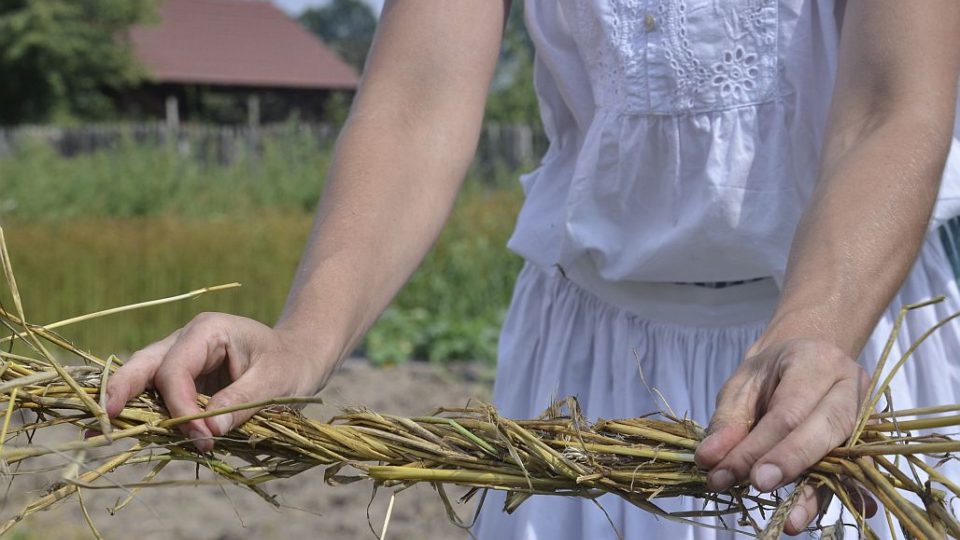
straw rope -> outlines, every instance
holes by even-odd
[[[270,504],[278,504],[264,488],[266,483],[325,466],[325,480],[333,485],[367,479],[387,488],[418,483],[455,484],[471,488],[466,497],[490,488],[508,492],[504,511],[512,512],[533,494],[595,498],[612,493],[645,510],[669,519],[701,525],[696,518],[720,516],[729,527],[763,538],[779,538],[796,495],[757,494],[744,484],[718,494],[706,486],[706,473],[693,462],[694,451],[705,435],[702,426],[668,412],[641,418],[588,421],[574,399],[559,400],[538,419],[505,419],[490,405],[438,409],[433,415],[408,418],[353,408],[325,422],[305,417],[296,407],[318,398],[284,398],[201,413],[190,417],[171,418],[158,395],[148,391],[131,401],[115,419],[105,418],[101,388],[122,362],[114,357],[104,361],[56,334],[52,329],[106,314],[193,297],[235,285],[214,287],[134,306],[126,306],[43,326],[28,323],[0,228],[0,262],[15,309],[0,304],[0,326],[10,334],[3,340],[25,352],[0,351],[0,461],[8,467],[46,454],[66,454],[82,461],[89,449],[108,446],[113,453],[98,464],[89,463],[83,474],[64,474],[64,484],[32,502],[0,526],[0,536],[25,517],[77,494],[86,521],[92,526],[78,489],[115,488],[105,478],[120,467],[151,462],[153,466],[140,483],[124,485],[131,493],[115,510],[123,508],[141,488],[164,483],[157,479],[168,462],[195,462],[219,477],[252,490]],[[866,538],[878,537],[863,517],[861,503],[851,498],[845,486],[852,478],[877,499],[890,521],[889,525],[917,538],[960,537],[960,526],[947,501],[960,495],[960,487],[922,459],[924,455],[952,459],[960,453],[960,442],[942,433],[944,429],[960,427],[960,405],[873,413],[890,383],[875,376],[872,391],[865,400],[854,438],[807,471],[796,484],[831,491],[843,504]],[[189,420],[252,407],[267,407],[217,442],[212,453],[200,454],[176,427]],[[21,442],[19,436],[64,424],[102,434],[54,446]],[[701,511],[670,514],[661,509],[657,500],[682,496],[705,501]],[[768,509],[770,518],[763,527],[753,519],[757,509]],[[71,357],[81,365],[65,365],[49,350],[52,346],[61,358]],[[10,417],[20,410],[28,420],[13,426]],[[895,333],[908,311],[926,304],[904,307],[894,329]],[[450,502],[440,487],[443,504],[451,514]],[[915,347],[893,365],[898,369]],[[824,528],[825,534],[835,534],[835,526]],[[910,468],[897,467],[898,459]],[[199,396],[203,408],[208,397]]]

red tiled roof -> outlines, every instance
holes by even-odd
[[[268,1],[256,0],[162,0],[158,6],[159,23],[132,28],[131,37],[136,57],[148,70],[155,82],[245,86],[344,89],[356,88],[358,77],[356,71],[299,24]]]

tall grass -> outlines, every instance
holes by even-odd
[[[174,294],[225,282],[240,281],[245,287],[206,296],[185,304],[165,306],[92,322],[63,330],[67,336],[96,349],[98,353],[129,352],[168,334],[202,311],[226,311],[272,323],[282,302],[310,223],[308,216],[274,214],[245,219],[194,220],[171,217],[137,218],[85,218],[66,221],[13,223],[5,228],[28,315],[36,321],[51,321],[108,307]]]
[[[114,149],[64,158],[44,143],[36,143],[12,155],[0,159],[0,218],[53,219],[70,219],[96,217],[135,217],[170,215],[199,218],[242,214],[269,208],[281,211],[310,211],[315,205],[330,158],[330,147],[319,145],[316,139],[299,133],[293,125],[288,130],[263,140],[259,152],[241,152],[241,158],[230,165],[221,165],[213,158],[185,154],[172,147],[141,145],[125,139]]]
[[[200,311],[223,311],[246,316],[271,324],[279,313],[307,235],[329,157],[329,151],[315,148],[306,140],[266,140],[263,155],[230,166],[216,165],[162,149],[125,144],[118,149],[66,159],[40,146],[0,160],[0,222],[4,226],[30,318],[35,321],[51,321],[112,306],[169,295],[219,283],[240,281],[245,287],[185,302],[92,322],[63,331],[66,335],[102,354],[131,352],[175,330]],[[437,245],[368,336],[361,351],[377,362],[399,362],[409,358],[493,360],[498,326],[508,302],[520,260],[504,248],[522,197],[512,181],[484,182],[470,178]]]

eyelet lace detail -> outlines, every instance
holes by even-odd
[[[756,80],[759,74],[759,69],[757,65],[757,54],[745,52],[742,47],[737,46],[735,50],[724,52],[722,61],[714,64],[713,69],[715,75],[712,80],[713,85],[719,88],[723,97],[732,97],[736,99],[745,99],[751,91],[756,89]]]
[[[709,0],[709,6],[701,0],[660,0],[658,12],[666,25],[663,31],[663,50],[675,80],[672,108],[677,112],[720,109],[759,103],[774,99],[777,93],[777,37],[778,9],[777,0]],[[695,18],[690,15],[695,7],[698,14]]]
[[[590,79],[597,105],[634,113],[673,114],[718,110],[767,102],[778,97],[778,0],[572,0],[576,7],[574,31]]]
[[[661,2],[658,10],[664,30],[663,35],[663,53],[675,75],[676,79],[674,102],[675,108],[680,110],[694,108],[696,101],[696,96],[703,88],[710,75],[709,71],[703,67],[700,60],[693,50],[688,37],[686,14],[686,2],[681,1]]]

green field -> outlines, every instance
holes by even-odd
[[[98,354],[127,353],[168,334],[201,311],[227,311],[272,324],[278,315],[304,243],[329,159],[329,149],[320,149],[310,140],[291,134],[265,142],[262,153],[225,166],[163,148],[123,144],[114,149],[67,159],[40,145],[0,159],[0,220],[7,237],[28,317],[34,322],[48,322],[117,305],[166,296],[221,283],[239,281],[244,287],[185,302],[106,318],[63,330],[64,335]],[[494,360],[497,331],[522,262],[504,248],[522,198],[511,172],[492,178],[470,177],[447,227],[429,257],[368,336],[361,351],[376,362],[399,362],[412,358]]]

